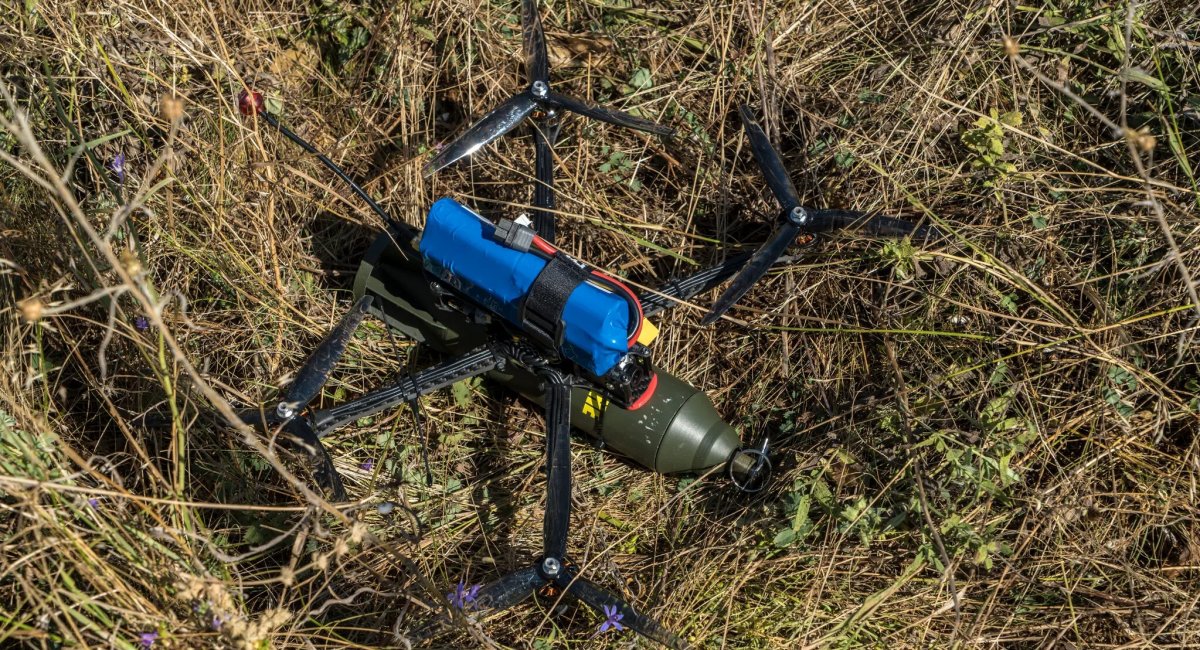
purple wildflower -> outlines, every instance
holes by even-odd
[[[134,325],[138,331],[146,331],[149,329],[150,325],[148,318],[140,315],[134,318]]]
[[[604,605],[602,608],[607,619],[600,625],[596,635],[602,634],[611,630],[617,631],[621,631],[625,629],[620,622],[623,618],[623,614],[618,609],[617,605]]]
[[[219,615],[214,615],[212,619],[211,626],[213,630],[219,630],[225,622],[225,618]]]
[[[150,648],[159,637],[159,633],[156,630],[151,632],[145,632],[140,635],[140,644],[145,648]]]
[[[368,472],[372,471],[375,465],[374,459],[367,459],[366,461],[362,462],[360,466],[364,471]]]
[[[119,183],[124,183],[125,179],[125,166],[126,158],[124,153],[117,153],[112,160],[109,167],[116,176]]]
[[[451,605],[461,610],[469,609],[476,606],[476,601],[481,585],[472,585],[469,589],[461,579],[457,585],[456,590],[447,594],[450,601]]]
[[[99,506],[99,499],[92,497],[94,498],[88,498],[87,501],[88,505],[94,509],[97,509]]]

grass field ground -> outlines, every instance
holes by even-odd
[[[663,318],[654,356],[663,367],[705,389],[747,439],[771,432],[779,465],[770,489],[752,499],[738,497],[719,476],[660,477],[577,439],[572,550],[594,580],[622,593],[700,648],[1183,648],[1200,646],[1198,277],[1200,273],[1200,24],[1195,3],[1162,1],[728,2],[557,0],[542,4],[557,87],[678,127],[673,142],[572,118],[557,148],[561,246],[643,286],[761,244],[775,209],[748,152],[735,107],[749,101],[781,151],[806,202],[936,222],[949,236],[930,246],[837,234],[791,251],[796,260],[757,285],[725,322],[698,327],[712,294]],[[466,382],[425,401],[434,483],[426,486],[411,414],[404,410],[349,427],[329,442],[353,501],[335,508],[310,491],[305,465],[262,438],[216,424],[213,408],[267,403],[349,304],[349,279],[380,222],[316,162],[265,126],[239,117],[235,95],[247,86],[265,91],[273,111],[359,179],[394,216],[419,227],[432,200],[450,194],[493,216],[519,213],[531,202],[532,146],[522,130],[429,180],[419,173],[427,154],[522,85],[519,12],[511,0],[29,1],[7,3],[0,24],[0,159],[0,645],[39,648],[628,647],[646,644],[627,634],[593,635],[600,620],[584,609],[539,599],[486,621],[436,622],[456,582],[485,582],[529,561],[539,548],[544,491],[541,414],[486,383]],[[320,399],[328,405],[376,387],[402,370],[410,345],[369,321]],[[147,428],[145,414],[170,414],[170,430]]]

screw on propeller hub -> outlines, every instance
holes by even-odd
[[[717,320],[759,280],[802,233],[813,234],[853,226],[870,235],[903,237],[910,236],[916,239],[927,240],[938,236],[937,230],[927,226],[918,226],[906,221],[890,217],[840,210],[810,210],[801,206],[798,194],[787,173],[777,152],[747,106],[741,104],[739,111],[753,154],[769,188],[780,206],[780,225],[771,236],[753,255],[701,321],[701,325],[708,325]]]
[[[564,110],[616,125],[670,137],[675,130],[623,112],[592,105],[567,95],[555,92],[550,86],[549,67],[545,38],[536,0],[522,0],[522,31],[526,63],[526,74],[530,88],[511,97],[475,123],[464,133],[440,151],[425,165],[424,174],[430,175],[477,151],[522,123],[535,109],[552,116],[558,111]]]

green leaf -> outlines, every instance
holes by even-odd
[[[1000,307],[1014,315],[1017,313],[1017,309],[1016,294],[1003,294],[1000,299],[999,303]]]
[[[1001,360],[997,364],[990,376],[988,382],[990,386],[997,386],[1005,382],[1007,378],[1009,367],[1005,361]]]
[[[813,481],[810,493],[813,499],[824,508],[832,512],[836,510],[836,505],[834,497],[830,489],[823,479],[818,477]]]
[[[1011,403],[1012,395],[1012,390],[1010,389],[1000,396],[991,400],[985,407],[981,414],[981,419],[985,428],[989,431],[996,431],[1003,421],[1004,416],[1007,412]]]
[[[119,138],[132,132],[129,128],[97,138],[87,142],[82,145],[77,145],[71,149],[71,154],[78,154],[82,147],[90,150],[94,149],[100,145]]]
[[[785,548],[791,545],[796,539],[796,532],[793,528],[785,527],[780,530],[774,538],[773,543],[777,548]]]
[[[653,83],[650,71],[645,67],[635,70],[628,83],[635,91],[648,89],[652,87]]]
[[[452,385],[452,394],[456,405],[461,408],[465,408],[470,405],[471,391],[470,380],[463,380]]]
[[[863,103],[874,104],[878,104],[883,103],[886,99],[885,95],[872,89],[861,89],[858,94],[858,100]]]
[[[1130,391],[1136,390],[1137,386],[1137,380],[1135,376],[1121,367],[1116,365],[1109,366],[1107,374],[1110,380],[1118,387]]]
[[[264,543],[269,539],[269,535],[264,531],[262,527],[255,525],[251,525],[244,534],[243,541],[248,544],[257,545]]]
[[[799,534],[806,531],[810,523],[809,518],[809,514],[811,499],[811,495],[805,495],[800,498],[792,523],[792,530]]]
[[[1012,112],[1007,112],[999,116],[998,120],[1003,124],[1014,127],[1018,127],[1022,125],[1023,121],[1023,114],[1018,111],[1010,111]]]
[[[1160,92],[1167,92],[1168,88],[1166,84],[1160,79],[1151,75],[1145,71],[1135,67],[1132,67],[1122,70],[1122,78],[1127,81],[1136,83],[1140,83]]]

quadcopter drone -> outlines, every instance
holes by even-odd
[[[734,278],[701,323],[712,323],[744,295],[796,239],[854,224],[875,235],[931,238],[937,231],[894,218],[803,207],[778,155],[746,106],[738,110],[755,158],[780,206],[777,229],[755,253],[736,257],[642,295],[594,267],[554,247],[553,145],[561,127],[560,110],[659,135],[670,136],[672,129],[614,110],[593,106],[551,90],[545,39],[535,0],[522,0],[522,29],[529,87],[486,115],[428,161],[426,172],[431,174],[475,152],[532,116],[536,155],[533,221],[502,219],[496,224],[447,197],[432,204],[423,233],[396,221],[334,163],[268,113],[260,93],[242,90],[238,107],[246,116],[256,116],[320,160],[389,225],[369,249],[355,280],[356,303],[311,354],[275,407],[241,412],[243,421],[286,431],[312,453],[315,480],[336,500],[346,499],[345,487],[320,439],[348,422],[407,404],[416,410],[419,397],[463,380],[484,374],[545,408],[547,489],[542,553],[536,562],[480,587],[449,595],[453,606],[482,613],[501,611],[546,588],[572,595],[606,617],[670,648],[687,648],[689,644],[621,598],[588,580],[568,556],[571,481],[570,430],[576,427],[631,460],[660,473],[700,472],[721,466],[733,484],[745,492],[761,491],[771,471],[768,440],[742,448],[736,431],[720,418],[707,394],[653,365],[650,348],[658,331],[648,318]],[[446,360],[346,403],[323,410],[310,407],[367,314],[442,355]]]

